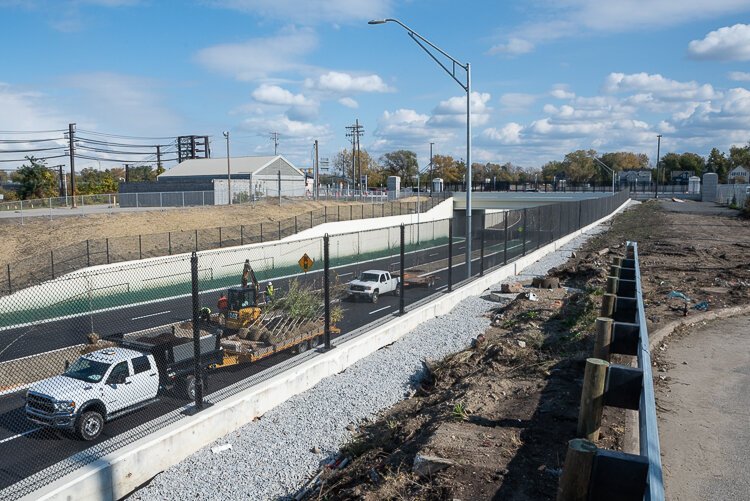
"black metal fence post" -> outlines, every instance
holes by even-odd
[[[327,206],[324,206],[324,223],[325,223],[329,222],[327,220]]]
[[[138,237],[139,243],[139,259],[142,259],[142,237],[139,233],[139,239]],[[196,231],[196,242],[197,240],[197,229]],[[196,245],[196,251],[197,249],[197,243]]]
[[[110,264],[109,245],[109,239],[107,238],[105,239],[106,251],[106,264]]]
[[[295,235],[298,231],[298,219],[296,214],[294,217],[294,233]]]
[[[400,268],[399,291],[399,311],[400,315],[403,315],[405,311],[404,284],[405,262],[405,225],[402,223],[400,226]]]
[[[244,225],[241,225],[240,228],[240,235],[241,245],[244,245]]]
[[[198,230],[196,229],[194,233],[195,237],[195,251],[198,251]]]
[[[50,251],[51,259],[51,272],[53,280],[55,278],[54,259],[54,251],[52,250]]]
[[[453,219],[451,218],[449,223],[448,240],[448,286],[447,291],[450,292],[452,291],[452,273],[453,251]]]
[[[219,227],[219,248],[222,248],[223,246],[222,231],[222,227]]]
[[[12,294],[11,274],[10,264],[7,264],[7,272],[8,284],[8,288],[9,294]]]
[[[281,220],[279,220],[278,223],[278,240],[281,240],[282,236]]]
[[[329,248],[329,235],[326,233],[323,238],[324,275],[324,308],[325,312],[324,319],[324,345],[326,350],[331,349],[330,330],[330,322],[331,318],[330,313],[330,284],[329,273],[330,269]]]
[[[191,256],[192,308],[193,339],[194,355],[194,369],[195,399],[195,407],[199,410],[203,408],[203,382],[201,362],[200,334],[199,321],[200,312],[198,278],[198,258],[196,252],[193,252]]]
[[[171,236],[171,232],[168,232],[168,251],[169,255],[172,255],[172,247]]]
[[[527,210],[525,207],[523,210],[523,217],[521,237],[522,237],[522,255],[525,256],[526,254],[526,235],[528,234],[527,219]]]
[[[262,244],[264,240],[263,237],[263,224],[261,221],[260,226],[260,241]]]
[[[87,238],[86,243],[86,247],[87,263],[87,267],[90,267],[91,265],[90,254],[90,242]]]
[[[485,267],[484,263],[485,249],[485,233],[486,229],[485,227],[486,219],[485,221],[486,214],[483,210],[481,220],[482,225],[480,235],[480,271],[479,275],[483,277]]]
[[[508,216],[509,212],[504,213],[504,243],[503,256],[504,264],[507,264],[508,260],[508,254],[507,256],[508,248]]]

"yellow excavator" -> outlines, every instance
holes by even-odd
[[[249,327],[261,314],[261,305],[266,304],[266,295],[265,291],[261,291],[258,281],[248,259],[245,261],[242,276],[242,282],[240,286],[233,286],[228,288],[226,293],[227,301],[227,311],[222,313],[225,315],[225,326],[227,329],[236,330]]]

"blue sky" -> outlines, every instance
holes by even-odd
[[[70,121],[91,137],[110,140],[104,133],[150,139],[110,138],[121,143],[154,144],[164,137],[192,134],[212,136],[213,156],[225,156],[224,130],[230,131],[232,156],[273,154],[270,132],[280,133],[279,152],[301,167],[310,166],[313,140],[320,140],[321,156],[330,157],[349,144],[345,128],[358,119],[366,131],[360,142],[374,157],[401,148],[416,151],[422,168],[429,163],[429,142],[434,142],[434,153],[465,158],[465,92],[426,55],[397,24],[368,26],[370,18],[396,17],[461,61],[472,63],[473,160],[536,167],[576,149],[638,152],[656,159],[656,134],[662,134],[662,153],[690,151],[705,155],[715,146],[723,151],[750,141],[750,3],[746,0],[535,0],[517,1],[379,0],[184,0],[178,3],[149,0],[0,0],[0,41],[4,47],[0,69],[0,141],[62,137],[62,133],[21,134],[17,132],[67,129]],[[0,143],[0,151],[55,143]],[[76,167],[97,166],[95,161],[79,160]],[[18,158],[23,154],[0,154],[0,160]]]

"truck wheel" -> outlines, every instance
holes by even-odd
[[[400,294],[400,286],[398,286],[394,289],[393,294],[395,296],[399,296]]]
[[[310,342],[311,349],[312,348],[317,348],[321,343],[321,337],[319,336],[315,336]]]
[[[378,290],[375,290],[372,294],[371,299],[371,301],[373,304],[377,303],[379,295],[379,294]]]
[[[76,428],[77,433],[80,438],[86,441],[92,441],[99,437],[104,427],[104,420],[101,414],[96,411],[86,411],[79,417]]]
[[[193,401],[195,400],[196,390],[196,380],[194,375],[187,375],[183,384],[184,384],[184,395],[188,400]],[[205,396],[207,394],[208,384],[208,378],[204,373],[203,378],[203,395]]]
[[[295,350],[297,354],[299,354],[303,353],[308,350],[308,341],[303,341],[296,345]]]

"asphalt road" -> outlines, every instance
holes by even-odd
[[[0,490],[90,447],[187,404],[186,400],[168,393],[160,396],[159,401],[147,407],[107,423],[105,431],[98,440],[92,443],[77,440],[63,433],[41,429],[26,419],[23,408],[25,390],[0,397],[0,455],[4,458],[0,467]],[[10,341],[17,340],[2,355],[1,359],[6,360],[85,342],[85,335],[91,328],[104,335],[143,329],[189,318],[192,309],[190,296],[94,314],[90,317],[54,321],[31,327],[0,332],[0,346],[6,346]],[[392,295],[383,295],[376,304],[364,301],[342,301],[344,316],[338,326],[344,334],[386,316],[398,314],[400,298]],[[209,377],[209,393],[228,386],[292,357],[291,352],[284,352],[255,363],[229,367],[212,371]],[[341,267],[335,270],[342,282],[348,281],[365,269],[391,269],[399,264],[399,255],[364,264]],[[448,271],[444,269],[435,273],[436,283],[433,288],[410,288],[405,291],[404,301],[407,306],[432,294],[440,294],[448,287]],[[406,256],[407,268],[446,258],[448,253],[447,245],[421,250]],[[485,253],[486,261],[498,264],[502,261],[503,252],[496,248]],[[453,267],[453,279],[455,283],[465,278],[465,265],[461,259],[462,264]],[[217,292],[201,293],[202,302],[213,307],[218,296]],[[464,243],[455,243],[454,258],[462,258],[465,253]],[[521,254],[522,248],[520,244],[508,248],[509,260]],[[274,280],[275,287],[282,292],[287,289],[289,279]],[[320,270],[297,278],[303,280],[320,280]],[[474,274],[479,272],[480,264],[476,258],[472,264]]]

